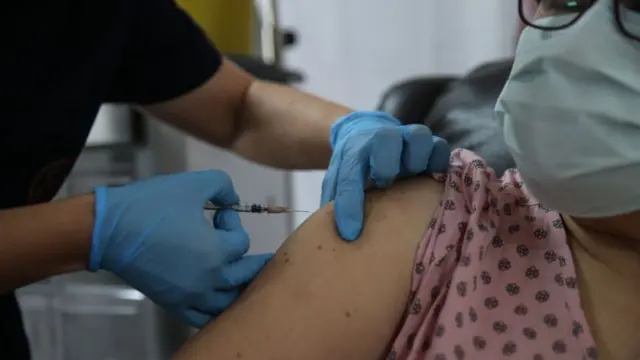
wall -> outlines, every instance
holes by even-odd
[[[299,43],[286,51],[284,60],[289,68],[304,72],[305,81],[300,88],[359,109],[374,108],[383,91],[394,83],[410,77],[432,74],[461,74],[482,62],[510,55],[513,49],[516,26],[516,0],[404,0],[400,3],[386,0],[330,0],[316,1],[280,0],[280,17],[284,27],[293,29],[299,34]],[[155,170],[167,172],[213,168],[223,168],[233,177],[235,186],[243,201],[279,203],[310,211],[318,209],[323,172],[296,172],[291,174],[250,163],[222,150],[211,147],[160,124],[153,124],[151,134],[153,152],[157,161]],[[264,216],[242,215],[243,222],[252,239],[252,252],[275,251],[294,227],[302,223],[308,214]]]
[[[316,1],[280,0],[280,15],[283,26],[297,30],[300,42],[287,52],[284,59],[288,66],[303,71],[307,81],[300,88],[359,109],[374,108],[383,91],[393,83],[414,76],[433,74],[462,74],[481,62],[511,55],[514,45],[514,34],[517,24],[517,0],[404,0],[400,2],[385,0],[330,0]],[[298,209],[313,210],[318,207],[323,172],[298,172],[293,174],[293,205]],[[308,216],[303,214],[293,219],[296,226]]]

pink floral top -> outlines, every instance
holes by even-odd
[[[482,159],[467,150],[455,150],[451,158],[451,167],[447,174],[435,176],[446,185],[443,197],[416,256],[411,295],[406,317],[386,360],[454,360],[499,359],[538,360],[559,359],[576,360],[597,358],[594,340],[590,334],[580,302],[575,269],[560,214],[541,207],[526,191],[517,171],[511,170],[499,179]]]

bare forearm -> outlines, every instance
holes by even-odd
[[[293,88],[255,79],[230,61],[225,60],[219,70],[202,86],[181,97],[161,103],[144,105],[143,109],[156,117],[177,127],[182,130],[207,142],[230,150],[250,160],[266,165],[284,169],[320,169],[327,168],[331,154],[329,137],[331,125],[341,117],[353,111],[348,108],[299,91]]]
[[[0,211],[0,292],[5,292],[54,275],[86,269],[89,257],[89,253],[93,223],[93,196],[87,195],[62,201],[39,205],[19,208],[10,210]]]
[[[349,108],[330,102],[286,86],[260,81],[254,81],[246,95],[241,118],[242,129],[232,147],[233,151],[244,157],[263,164],[285,169],[318,169],[327,168],[331,154],[329,139],[331,125],[341,117],[351,112]]]

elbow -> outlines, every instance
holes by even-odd
[[[232,119],[229,121],[230,125],[227,129],[227,134],[216,145],[229,150],[237,151],[242,148],[243,140],[248,137],[254,127],[253,117],[251,113],[250,96],[255,80],[252,79],[242,90],[237,97],[237,99],[229,104],[227,118]]]
[[[213,112],[221,118],[217,121],[219,128],[213,131],[219,135],[214,139],[210,139],[215,145],[236,152],[241,148],[244,141],[252,131],[255,126],[255,117],[252,113],[252,96],[253,90],[258,80],[229,60],[225,59],[221,68],[212,81],[219,87],[215,91],[213,96],[222,101],[216,101],[220,106],[220,110]]]
[[[270,122],[271,115],[263,95],[266,89],[263,88],[265,83],[259,80],[251,79],[233,107],[230,107],[231,114],[228,115],[234,119],[233,125],[228,128],[229,132],[225,142],[218,145],[248,160],[271,166],[281,166],[273,163],[272,152],[264,150],[274,147],[274,142],[282,140],[276,137],[282,134],[276,130],[274,133],[273,123]]]
[[[154,116],[199,139],[214,145],[227,149],[234,150],[237,145],[243,142],[246,134],[251,131],[252,126],[250,95],[255,79],[234,64],[226,59],[216,73],[205,83],[198,88],[178,98],[157,104],[145,106],[146,110]]]

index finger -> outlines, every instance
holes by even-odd
[[[223,171],[219,170],[206,170],[208,171],[193,172],[192,174],[197,177],[197,178],[193,185],[195,190],[197,191],[198,196],[202,196],[204,201],[209,201],[216,205],[231,205],[239,203],[239,198],[232,181],[229,175]]]

